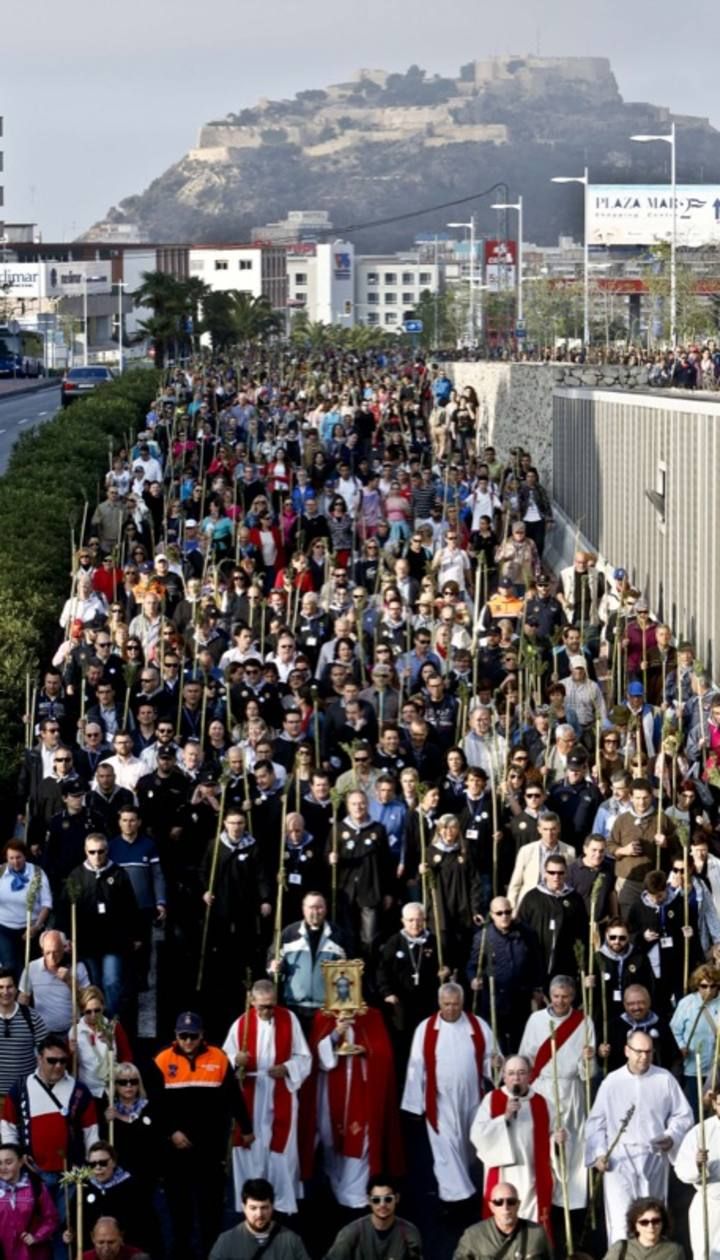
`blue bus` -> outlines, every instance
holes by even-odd
[[[37,334],[25,331],[11,332],[7,326],[0,326],[0,377],[16,378],[37,378],[44,375],[45,370],[42,354],[42,340]]]

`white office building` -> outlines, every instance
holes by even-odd
[[[437,263],[420,262],[417,255],[365,255],[357,257],[355,272],[355,322],[391,330],[401,330],[405,312],[412,311],[424,291],[436,292],[440,285],[441,266]]]

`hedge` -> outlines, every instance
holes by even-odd
[[[78,545],[84,505],[88,501],[88,522],[92,516],[108,465],[110,439],[116,449],[140,429],[160,383],[156,371],[137,368],[59,413],[54,419],[23,434],[14,447],[5,476],[0,479],[0,781],[3,823],[9,826],[16,773],[24,739],[25,682],[28,669],[33,680],[52,655],[59,637],[58,617],[71,585],[71,529]]]

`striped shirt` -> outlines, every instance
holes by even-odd
[[[16,1003],[13,1013],[8,1017],[0,1014],[0,1094],[6,1094],[18,1078],[25,1077],[34,1071],[37,1063],[36,1054],[36,1045],[48,1034],[48,1029],[43,1020],[36,1011],[28,1007],[22,1008]]]

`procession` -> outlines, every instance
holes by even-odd
[[[528,1260],[532,1257],[629,1260],[720,1260],[720,695],[694,644],[657,619],[618,555],[601,561],[577,540],[569,563],[553,567],[553,505],[531,450],[490,446],[481,400],[470,386],[458,391],[442,365],[394,343],[363,352],[283,350],[270,342],[235,359],[207,353],[164,368],[143,428],[110,446],[101,492],[71,536],[72,564],[51,654],[27,678],[13,836],[5,843],[0,884],[0,1254],[17,1260],[97,1257],[306,1260]]]

